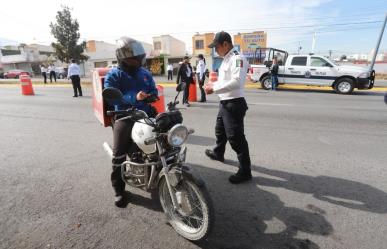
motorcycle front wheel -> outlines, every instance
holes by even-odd
[[[191,241],[199,241],[205,239],[211,231],[214,219],[213,208],[208,192],[204,186],[199,186],[190,179],[183,179],[177,186],[173,188],[173,192],[176,196],[178,203],[178,209],[174,209],[172,201],[165,178],[164,176],[159,183],[159,197],[161,205],[167,217],[168,221],[178,234]]]

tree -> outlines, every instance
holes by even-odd
[[[57,12],[56,19],[56,24],[50,23],[51,33],[56,39],[58,43],[53,43],[51,44],[55,51],[57,58],[62,62],[69,63],[72,58],[79,61],[83,61],[88,59],[88,56],[83,54],[84,50],[86,47],[86,43],[85,41],[79,44],[77,44],[80,37],[79,28],[79,24],[76,19],[72,20],[70,9],[66,6],[62,6],[63,10]]]

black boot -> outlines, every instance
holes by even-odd
[[[206,149],[205,151],[206,157],[207,155],[210,159],[215,160],[222,162],[224,162],[224,158],[223,156],[219,156],[214,153],[213,150],[209,149]]]
[[[229,179],[230,183],[234,184],[238,184],[243,182],[250,181],[252,178],[251,172],[250,174],[246,173],[243,173],[239,171],[235,174],[230,176]]]

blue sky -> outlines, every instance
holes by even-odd
[[[169,34],[184,41],[188,52],[192,50],[192,35],[196,32],[216,32],[222,30],[235,34],[239,32],[264,31],[268,32],[268,45],[293,52],[297,51],[297,47],[301,44],[303,52],[310,52],[313,34],[316,30],[316,47],[314,51],[326,54],[332,49],[333,54],[368,53],[374,48],[387,10],[387,0],[352,1],[348,0],[240,0],[224,0],[220,1],[204,0],[148,0],[136,1],[116,0],[110,4],[101,0],[88,1],[70,0],[51,1],[35,0],[19,0],[18,5],[24,6],[16,11],[8,11],[14,8],[14,3],[10,1],[4,1],[0,10],[0,37],[26,43],[34,43],[49,44],[55,39],[50,35],[49,22],[55,22],[56,11],[60,10],[62,5],[66,5],[72,8],[72,16],[80,22],[80,31],[82,40],[95,39],[114,43],[117,38],[126,35],[152,44],[152,37],[163,34]],[[387,51],[387,33],[381,45],[381,50]],[[43,4],[45,11],[41,12]]]

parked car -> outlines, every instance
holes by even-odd
[[[11,70],[9,71],[5,73],[4,72],[4,77],[5,79],[9,79],[14,78],[12,79],[17,79],[21,76],[19,75],[29,75],[30,77],[30,73],[26,71],[22,70]]]
[[[55,69],[56,77],[59,79],[63,79],[67,77],[67,68],[61,67],[56,67]]]

